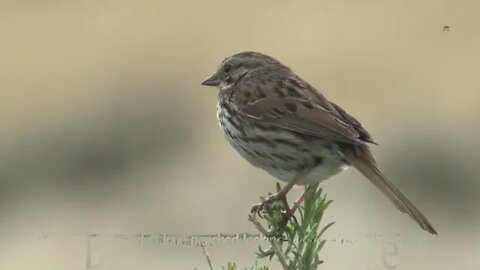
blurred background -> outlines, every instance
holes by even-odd
[[[236,153],[222,137],[216,122],[216,104],[217,90],[200,86],[201,81],[214,71],[224,57],[245,50],[260,51],[276,57],[334,101],[359,118],[380,145],[373,149],[385,173],[429,218],[439,233],[438,238],[425,233],[407,216],[399,214],[389,201],[356,171],[351,170],[323,184],[333,202],[324,220],[337,222],[325,236],[329,241],[320,256],[325,262],[324,269],[475,269],[480,265],[480,197],[477,193],[480,187],[480,138],[480,75],[480,3],[473,1],[315,1],[301,3],[288,1],[9,1],[2,0],[0,12],[0,269],[209,269],[200,248],[184,245],[141,243],[134,240],[85,240],[88,233],[129,235],[146,233],[201,234],[256,232],[246,218],[252,204],[273,189],[275,181],[268,174],[253,168]],[[220,243],[208,249],[217,267],[234,260],[242,267],[253,265],[258,242]],[[291,195],[297,197],[302,189],[297,188]]]

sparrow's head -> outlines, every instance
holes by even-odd
[[[265,67],[277,67],[286,68],[277,60],[269,56],[256,52],[242,52],[228,57],[223,60],[216,72],[203,81],[201,85],[210,86],[217,86],[221,89],[237,83],[240,80],[248,73]]]

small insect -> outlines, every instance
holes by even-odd
[[[442,29],[442,31],[446,32],[450,31],[450,26],[448,25],[444,25]]]

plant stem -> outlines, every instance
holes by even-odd
[[[202,250],[206,258],[209,265],[210,270],[214,270],[214,266],[207,250],[205,246],[205,243],[203,243],[201,244]]]
[[[257,229],[258,230],[266,237],[267,237],[273,249],[273,250],[282,266],[284,270],[289,270],[288,264],[284,254],[281,249],[280,246],[275,238],[270,236],[270,232],[264,228],[256,218],[257,217],[253,214],[249,214],[249,216],[248,220],[254,224]]]

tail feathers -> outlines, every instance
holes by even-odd
[[[433,234],[438,235],[436,231],[427,219],[402,192],[398,189],[389,181],[387,179],[377,166],[374,158],[367,146],[353,146],[357,148],[352,151],[344,151],[344,155],[349,162],[365,176],[390,199],[397,208],[402,212],[407,214],[419,224],[421,228]]]

